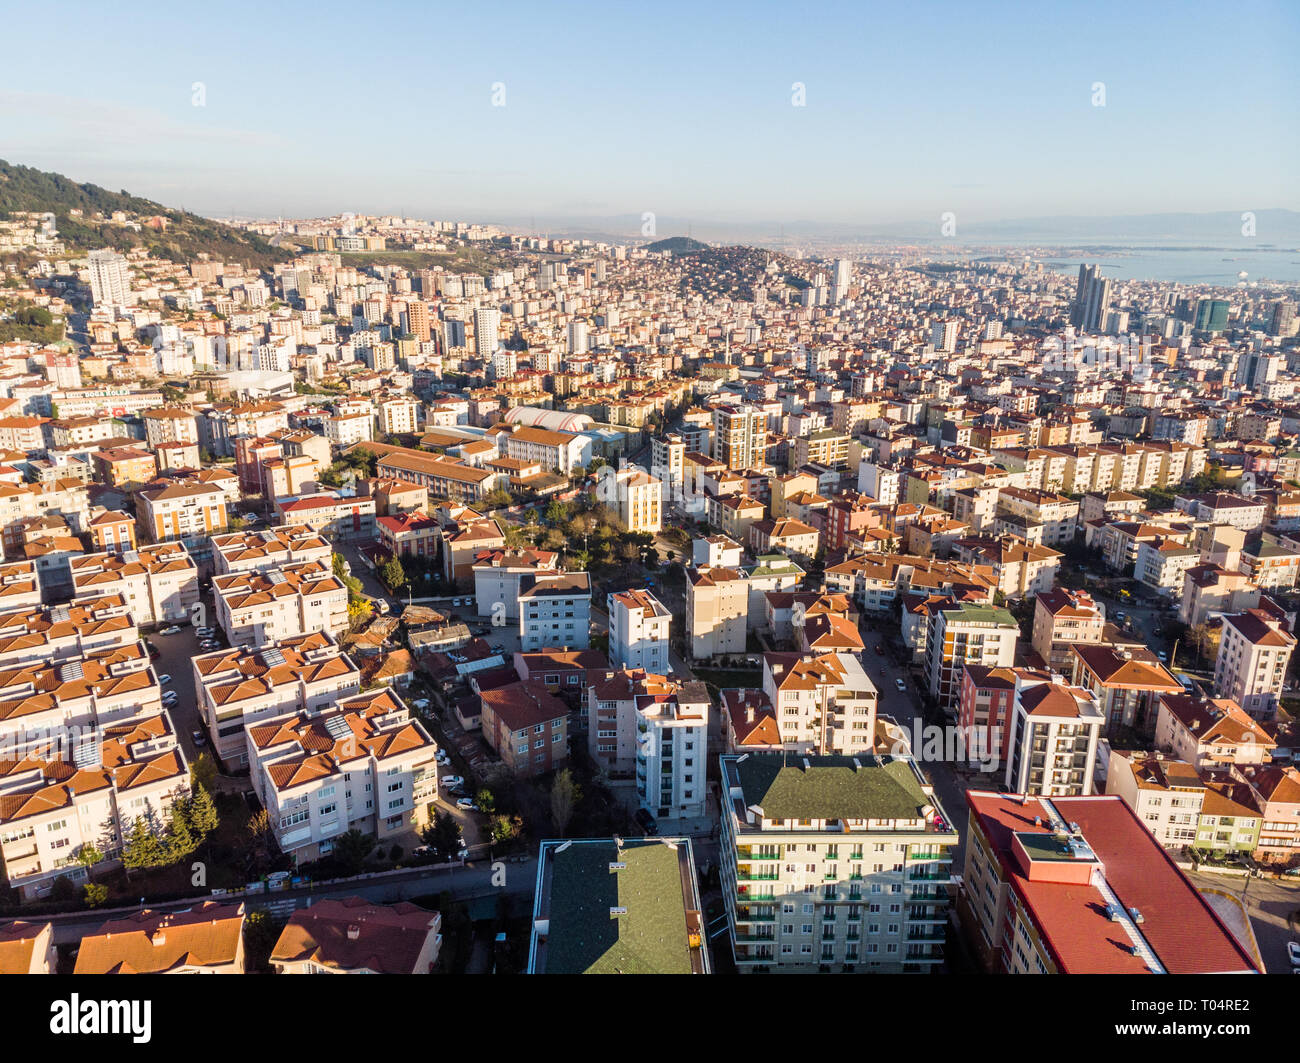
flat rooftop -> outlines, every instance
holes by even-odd
[[[709,974],[708,952],[703,943],[701,905],[689,838],[616,839],[545,840],[541,845],[528,971],[537,974]]]

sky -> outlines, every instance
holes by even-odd
[[[9,46],[0,73],[0,157],[215,216],[319,216],[345,210],[486,221],[617,218],[632,231],[646,212],[664,218],[746,224],[879,223],[953,215],[968,221],[1050,216],[1300,208],[1296,105],[1300,97],[1300,3],[1283,2],[903,3],[465,3],[165,4],[146,1],[126,4],[30,3],[3,15]]]

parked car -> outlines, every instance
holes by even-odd
[[[199,646],[200,649],[207,651],[215,650],[220,648],[220,644],[214,639],[205,639],[200,641]]]
[[[901,692],[906,690],[906,685],[905,681],[901,678],[897,678],[895,681],[896,688]]]
[[[458,775],[445,775],[440,781],[444,788],[463,787],[464,783],[464,778]]]
[[[463,603],[462,599],[457,598],[452,600],[451,605],[453,608],[457,608],[462,607]]]
[[[1164,662],[1168,660],[1168,654],[1162,650],[1157,652],[1157,656],[1159,661]]]
[[[177,634],[183,629],[178,625],[173,624],[163,628],[158,631],[159,635],[167,636]]]
[[[429,707],[430,703],[429,699],[415,699],[410,704],[417,709],[426,709]]]
[[[467,796],[459,798],[456,802],[456,806],[460,809],[467,811],[478,811],[478,806],[472,798]]]
[[[159,684],[164,686],[170,684],[172,680],[171,674],[163,673],[158,676]]]
[[[1293,967],[1300,967],[1300,942],[1293,940],[1287,943],[1288,956]]]
[[[490,647],[494,654],[504,654],[506,651],[504,646],[500,644],[495,644]]]
[[[457,858],[463,861],[467,860],[470,855],[469,849],[463,847],[457,851]]]
[[[436,754],[435,759],[438,765],[445,766],[450,763],[450,758],[444,749],[439,749]]]
[[[207,743],[206,737],[202,730],[196,729],[191,732],[191,736],[194,744],[197,747],[204,747]]]
[[[634,816],[635,822],[642,828],[646,835],[657,835],[659,831],[658,823],[646,808],[639,808]]]

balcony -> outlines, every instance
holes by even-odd
[[[937,932],[930,930],[909,930],[905,940],[911,943],[940,943],[944,942],[946,938],[946,934],[942,932]]]
[[[737,881],[742,883],[756,881],[775,881],[779,879],[779,872],[775,871],[767,872],[762,872],[746,871],[742,869],[737,872]]]
[[[932,872],[918,871],[914,871],[907,876],[907,882],[942,882],[949,883],[953,881],[952,876],[950,871],[938,871]]]
[[[919,862],[930,862],[939,861],[948,863],[952,863],[952,856],[950,852],[946,851],[923,853],[915,853],[909,852],[906,856],[906,861]]]

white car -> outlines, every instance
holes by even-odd
[[[180,626],[176,625],[170,625],[157,631],[159,635],[172,635],[177,634],[182,630]]]
[[[1300,942],[1294,941],[1288,941],[1287,946],[1288,956],[1293,967],[1300,967]]]
[[[458,775],[446,775],[440,781],[442,786],[446,788],[452,788],[464,786],[464,778]]]
[[[450,763],[450,758],[445,750],[439,749],[436,754],[435,757],[437,763],[444,766]]]
[[[456,804],[457,808],[467,811],[478,811],[478,806],[472,798],[468,797],[462,797],[457,800]]]
[[[906,685],[905,681],[901,678],[897,678],[895,681],[896,688],[900,691],[906,691]]]

